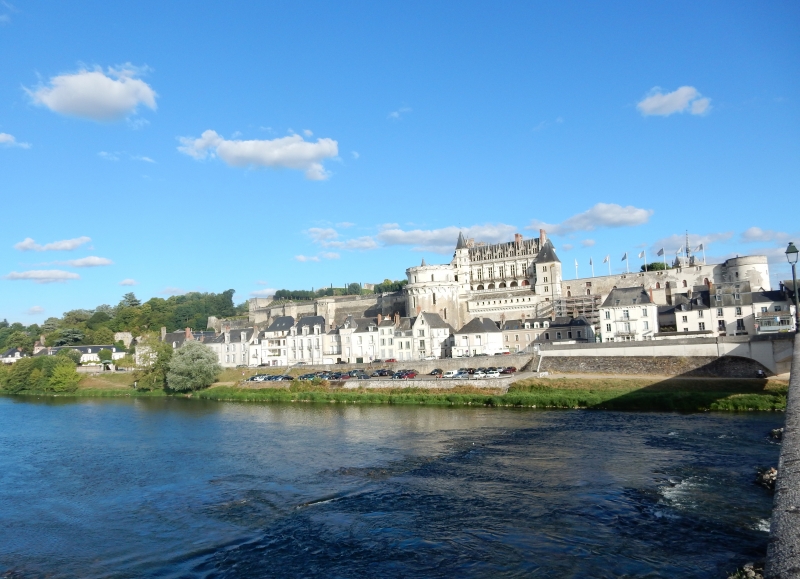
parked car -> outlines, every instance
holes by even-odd
[[[517,368],[512,366],[511,367],[507,367],[501,370],[500,373],[503,374],[511,374],[516,372]]]
[[[449,379],[451,379],[455,377],[458,372],[459,371],[447,371],[442,374],[442,378]]]
[[[477,379],[485,378],[486,374],[483,370],[479,369],[472,374],[472,378]]]
[[[458,372],[452,377],[455,379],[465,379],[463,380],[469,379],[470,375],[466,372]]]
[[[486,378],[498,378],[501,376],[500,375],[499,371],[495,370],[488,372],[485,375]]]
[[[436,356],[427,356],[423,359],[426,360],[435,360],[439,358]]]
[[[443,370],[438,368],[433,370],[429,373],[429,375],[438,377],[442,377],[443,373]]]
[[[397,361],[397,360],[393,358],[390,358],[385,360],[386,363],[396,363]]]

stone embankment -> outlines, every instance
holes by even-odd
[[[759,371],[768,372],[766,368],[756,361],[748,358],[733,356],[718,357],[714,356],[689,356],[685,357],[675,356],[567,356],[551,355],[546,351],[542,357],[541,370],[554,374],[573,373],[583,374],[650,375],[698,377],[755,378]]]
[[[782,435],[782,445],[775,488],[775,492],[765,573],[766,579],[797,579],[800,575],[800,339],[795,339],[784,429]]]
[[[348,389],[356,389],[360,387],[374,389],[414,388],[444,390],[460,387],[470,387],[484,389],[493,389],[500,390],[504,393],[508,391],[509,386],[518,378],[512,376],[506,377],[482,379],[459,380],[451,379],[432,379],[420,378],[405,380],[371,380],[367,381],[351,380],[340,382],[333,382],[332,384]]]

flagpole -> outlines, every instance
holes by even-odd
[[[593,262],[593,261],[590,257],[590,263],[592,275],[592,277],[595,277],[594,273]]]
[[[579,278],[578,275],[578,262],[576,258],[575,263],[576,274],[575,279],[577,280]]]
[[[627,251],[625,256],[626,266],[626,273],[629,273],[629,257],[627,253]]]
[[[644,271],[647,272],[647,262],[646,253],[646,249],[643,249],[644,259]]]
[[[662,247],[662,256],[665,270],[667,269],[666,258],[666,252],[665,252]]]
[[[705,252],[704,243],[702,244],[703,260],[703,264],[706,265],[706,261]]]

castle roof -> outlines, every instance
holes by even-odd
[[[497,324],[489,318],[485,318],[479,317],[480,318],[475,318],[466,324],[456,333],[459,334],[470,334],[483,333],[487,332],[492,333],[501,331]]]
[[[283,331],[288,331],[294,324],[295,319],[291,316],[279,316],[274,319],[271,325],[267,328],[266,332]]]
[[[554,246],[553,246],[551,241],[547,239],[542,247],[539,252],[535,260],[535,263],[539,263],[560,262],[560,261],[555,252]]]
[[[603,303],[601,307],[625,306],[647,304],[651,303],[649,296],[643,287],[637,286],[638,287],[620,288],[616,288],[611,291]]]
[[[467,243],[465,238],[464,237],[462,232],[459,232],[459,235],[457,241],[456,249],[463,249],[467,247]]]

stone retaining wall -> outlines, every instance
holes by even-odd
[[[562,373],[654,375],[708,377],[740,377],[755,378],[759,369],[770,374],[768,369],[755,360],[733,356],[694,356],[688,357],[668,356],[554,356],[545,353],[539,370],[551,373]]]
[[[800,575],[800,340],[795,340],[785,421],[775,492],[765,572],[766,579],[797,579]]]
[[[342,387],[348,389],[355,389],[362,387],[373,389],[410,388],[439,389],[443,390],[466,386],[485,389],[500,389],[505,393],[509,386],[516,378],[508,376],[499,378],[462,380],[444,379],[426,379],[392,380],[374,380],[366,381],[350,380],[341,382]],[[333,383],[339,385],[338,381]]]

